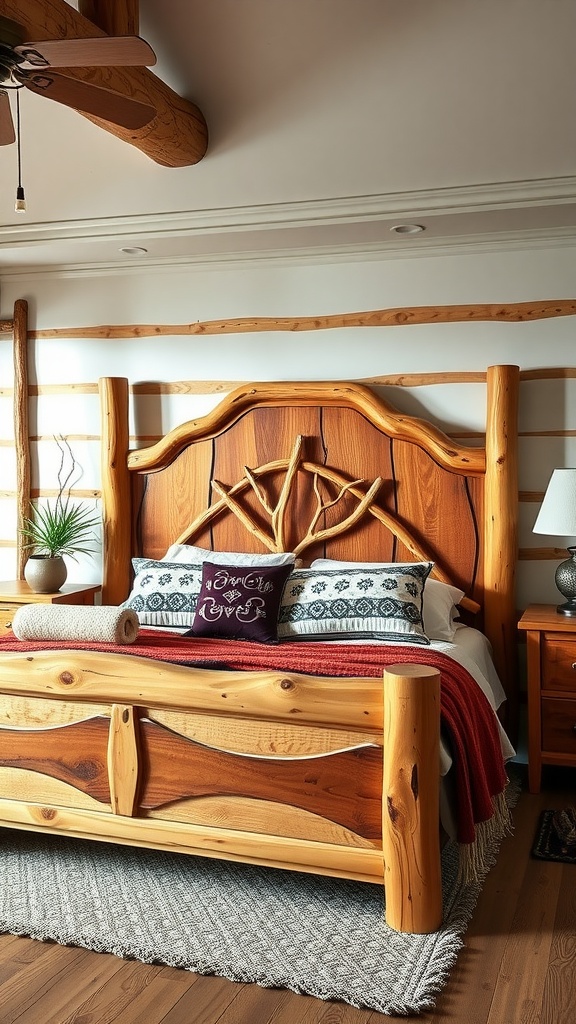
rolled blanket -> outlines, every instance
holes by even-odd
[[[30,604],[21,606],[15,613],[12,623],[13,632],[19,640],[50,641],[69,640],[123,644],[131,644],[137,639],[139,628],[139,620],[135,611],[112,606],[52,605]]]

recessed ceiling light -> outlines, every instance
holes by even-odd
[[[128,255],[143,255],[147,254],[148,250],[142,247],[123,247],[118,250],[121,252]]]
[[[407,223],[408,224],[399,224],[390,228],[390,231],[399,234],[414,234],[422,232],[426,229],[423,225]]]

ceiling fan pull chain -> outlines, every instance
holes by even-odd
[[[20,89],[16,90],[16,130],[17,152],[18,182],[16,193],[15,211],[19,213],[26,213],[26,202],[24,190],[22,183],[21,137],[20,114]]]

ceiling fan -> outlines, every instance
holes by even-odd
[[[101,36],[89,38],[71,38],[36,41],[25,41],[25,28],[10,19],[0,16],[0,145],[8,145],[16,141],[16,137],[8,90],[25,88],[38,95],[46,96],[64,105],[128,129],[139,129],[156,117],[156,108],[150,104],[97,85],[74,78],[68,74],[68,68],[153,66],[157,61],[151,46],[138,36]]]

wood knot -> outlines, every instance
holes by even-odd
[[[96,762],[89,760],[85,760],[76,763],[74,767],[74,776],[79,779],[89,781],[97,778],[100,772],[100,767]]]
[[[399,815],[398,811],[394,805],[392,797],[388,796],[387,799],[387,807],[388,815],[390,819],[393,824],[395,823]]]
[[[295,685],[290,679],[281,679],[280,686],[283,690],[288,691],[294,689]]]
[[[44,807],[40,809],[41,816],[44,820],[48,821],[53,820],[56,816],[56,810],[52,808]]]
[[[70,685],[74,682],[74,678],[73,674],[67,671],[63,671],[59,677],[59,681],[64,685]]]

